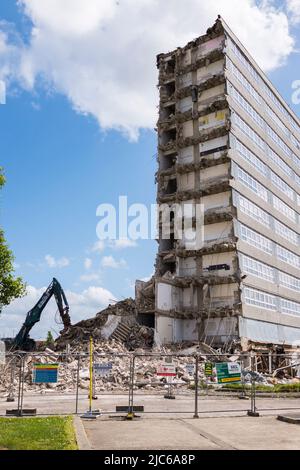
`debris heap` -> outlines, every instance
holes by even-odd
[[[135,290],[135,300],[138,313],[141,314],[154,313],[155,309],[155,282],[153,277],[148,281],[139,281],[141,280],[136,281]]]
[[[49,394],[54,393],[75,394],[78,382],[79,394],[87,394],[89,389],[89,365],[88,342],[75,346],[68,352],[64,353],[48,349],[39,353],[27,353],[25,359],[24,392],[36,394]],[[226,357],[219,351],[215,351],[202,343],[195,344],[185,344],[164,348],[155,347],[147,352],[144,348],[135,350],[135,366],[134,389],[144,391],[148,393],[160,393],[167,384],[167,379],[157,375],[157,369],[166,361],[166,355],[172,356],[172,362],[175,366],[176,376],[172,381],[177,393],[183,392],[187,393],[194,383],[194,374],[190,372],[190,366],[195,363],[195,354],[199,356],[199,385],[205,384],[205,376],[204,372],[205,364],[208,360],[207,354],[214,354],[210,358],[214,362],[234,361],[239,360],[239,356]],[[103,392],[116,393],[128,391],[130,375],[130,354],[125,344],[112,340],[96,340],[94,346],[94,364],[112,363],[111,374],[104,376],[95,376],[95,394]],[[245,361],[242,373],[246,384],[250,384],[253,375],[257,384],[269,386],[277,384],[300,384],[299,376],[294,377],[296,369],[291,376],[291,365],[274,370],[272,374],[265,372],[251,372]],[[6,364],[0,366],[0,397],[4,398],[12,393],[16,396],[18,392],[19,382],[20,362],[17,358],[13,363],[11,357],[7,357]],[[44,364],[59,363],[59,379],[57,384],[33,384],[33,369],[35,363]],[[216,388],[222,387],[215,384]]]
[[[55,350],[64,350],[68,344],[71,346],[75,346],[86,342],[92,336],[94,340],[109,339],[103,335],[103,330],[109,319],[113,317],[117,320],[115,323],[116,329],[119,323],[123,323],[129,325],[133,325],[136,321],[136,307],[135,302],[131,297],[114,304],[110,304],[107,308],[100,312],[94,317],[86,320],[81,321],[76,324],[71,326],[62,332],[55,342]],[[111,335],[114,331],[113,328]]]
[[[89,387],[89,365],[88,342],[73,348],[71,352],[67,353],[56,352],[49,349],[39,353],[28,353],[25,359],[25,375],[24,392],[28,392],[45,394],[54,392],[67,393],[75,393],[78,379],[79,392],[88,391]],[[107,341],[96,341],[94,347],[94,363],[112,363],[112,373],[106,377],[95,377],[96,392],[128,391],[130,374],[130,355],[126,346],[114,340]],[[157,376],[157,369],[165,359],[164,355],[172,352],[167,349],[159,350],[155,348],[147,354],[144,349],[136,349],[136,353],[142,355],[135,358],[135,389],[157,390],[166,385],[166,378]],[[0,397],[6,397],[13,390],[16,395],[18,389],[20,364],[17,360],[14,364],[9,358],[6,365],[2,367],[0,378]],[[59,363],[59,379],[57,384],[33,384],[33,369],[35,363]],[[193,358],[187,356],[174,358],[177,375],[174,381],[175,387],[186,388],[193,381],[193,377],[189,375],[186,369],[187,364],[193,362]],[[200,378],[205,376],[201,366],[200,371]],[[160,355],[151,356],[152,351]]]

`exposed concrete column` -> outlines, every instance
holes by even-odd
[[[193,102],[193,134],[195,138],[200,138],[199,123],[199,117],[194,118],[194,116],[198,116],[198,89],[197,91],[197,100]],[[197,305],[193,306],[200,311],[202,310],[203,306],[203,290],[201,286],[194,287],[196,290]],[[200,163],[200,145],[199,143],[193,146],[193,160],[194,164]],[[196,275],[201,275],[203,272],[203,267],[202,256],[196,258]],[[199,169],[195,171],[195,190],[201,188],[201,178],[200,174],[201,170]],[[192,86],[197,88],[198,85],[197,80],[197,70],[192,71]],[[193,48],[191,55],[191,60],[193,65],[197,60],[198,48]],[[201,331],[204,327],[201,322],[198,333],[200,341]],[[197,204],[201,202],[201,198],[196,198],[195,203]]]

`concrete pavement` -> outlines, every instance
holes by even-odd
[[[152,418],[133,421],[117,421],[101,418],[96,421],[84,421],[84,427],[92,449],[97,450],[227,450],[237,449],[242,450],[300,450],[300,430],[299,426],[278,421],[275,416],[267,416],[254,418],[246,417],[227,417],[191,419],[162,419]]]
[[[300,449],[300,426],[278,421],[276,416],[284,412],[280,410],[286,409],[285,413],[299,412],[300,398],[285,398],[257,397],[257,406],[261,416],[256,418],[246,416],[250,401],[227,396],[201,396],[198,401],[198,406],[200,419],[193,419],[194,411],[194,394],[179,394],[175,400],[165,400],[161,394],[152,395],[136,394],[134,398],[134,405],[144,405],[145,411],[137,421],[116,421],[115,416],[116,405],[128,405],[128,394],[98,394],[98,400],[93,401],[93,409],[99,408],[104,414],[97,421],[81,421],[77,415],[74,420],[81,449],[124,449],[128,450],[139,449],[159,449],[163,450],[180,449]],[[24,394],[24,408],[36,408],[39,415],[64,414],[74,414],[76,407],[75,395],[69,395],[49,393],[45,395]],[[17,408],[17,402],[7,403],[5,397],[0,397],[0,415],[5,415],[6,409]],[[87,394],[79,395],[78,408],[79,415],[88,410]]]
[[[143,419],[157,417],[170,418],[174,417],[179,418],[193,418],[195,406],[193,394],[178,395],[175,400],[168,400],[164,399],[162,394],[136,394],[134,398],[134,405],[144,405],[145,412]],[[57,414],[73,414],[76,410],[76,406],[75,395],[70,395],[49,393],[45,395],[39,395],[25,394],[23,404],[24,408],[36,408],[38,414],[44,415]],[[198,401],[198,409],[201,416],[244,416],[250,407],[250,400],[239,400],[237,396],[233,397],[223,396],[201,396]],[[257,397],[257,405],[262,415],[275,414],[281,410],[288,409],[299,411],[300,407],[300,398],[269,398]],[[99,409],[107,414],[115,413],[116,405],[128,405],[128,394],[98,394],[98,400],[93,401],[93,405],[94,409]],[[79,395],[78,408],[78,414],[84,413],[88,408],[88,401],[87,394]],[[0,415],[5,415],[6,409],[12,409],[17,407],[17,400],[13,403],[7,403],[5,398],[0,398]]]

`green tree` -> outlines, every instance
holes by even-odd
[[[6,242],[3,230],[0,227],[0,312],[1,312],[2,307],[8,305],[15,299],[23,296],[25,292],[25,286],[20,277],[15,277],[14,274],[14,265],[13,267],[14,258],[13,254],[9,248]],[[5,178],[3,174],[3,170],[0,166],[0,190],[5,183]]]
[[[54,344],[54,339],[52,334],[51,331],[48,331],[46,341],[46,346],[50,346]]]

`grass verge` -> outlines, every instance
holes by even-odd
[[[263,385],[256,383],[256,391],[264,392],[269,393],[285,393],[300,392],[300,383],[284,384],[277,384],[273,386],[269,386]],[[234,383],[230,384],[225,384],[220,388],[216,388],[215,391],[218,392],[226,391],[239,392],[244,390],[249,392],[251,389],[251,385],[243,385],[239,383]],[[211,385],[206,386],[199,382],[199,389],[202,390],[206,389],[213,390],[215,386]],[[191,384],[188,388],[195,391],[195,385]]]
[[[0,418],[0,449],[17,450],[76,450],[77,446],[72,417],[64,417],[54,416],[56,417],[36,418]]]
[[[300,384],[298,383],[294,383],[290,384],[277,384],[273,386],[269,386],[256,384],[256,391],[260,391],[270,393],[292,392],[300,392]],[[225,384],[227,385],[223,385],[222,389],[234,391],[240,391],[244,389],[247,390],[251,390],[251,386],[250,385],[246,385],[244,386],[240,384]]]

